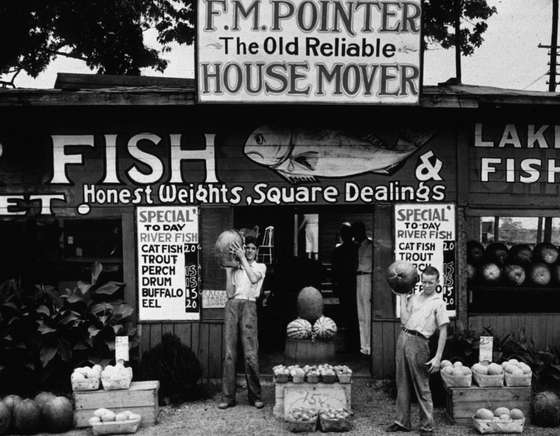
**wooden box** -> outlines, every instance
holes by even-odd
[[[142,416],[142,426],[154,425],[157,421],[159,409],[158,404],[158,399],[159,381],[140,381],[138,382],[132,382],[129,389],[104,391],[106,390],[74,392],[75,411],[74,414],[76,427],[80,428],[89,426],[88,420],[98,408],[105,408],[113,411],[117,413],[122,411],[129,410]]]
[[[351,384],[332,383],[278,383],[275,386],[275,402],[273,410],[273,415],[277,418],[283,419],[286,411],[286,396],[292,395],[297,402],[297,392],[307,392],[306,399],[312,401],[321,409],[321,403],[327,408],[330,405],[335,407],[336,400],[341,394],[345,395],[346,408],[351,410]],[[332,392],[333,404],[324,398],[329,396],[329,392]],[[307,404],[297,404],[298,407],[305,407]]]
[[[334,341],[313,341],[310,339],[293,339],[287,338],[285,346],[285,356],[288,361],[292,363],[301,363],[305,364],[318,363],[326,363],[334,359],[336,351],[336,346]]]
[[[531,387],[486,387],[484,388],[472,386],[463,388],[446,388],[446,411],[449,418],[457,424],[471,424],[473,416],[479,408],[487,408],[493,411],[498,407],[503,406],[510,409],[515,408],[520,409],[528,419],[530,413]]]

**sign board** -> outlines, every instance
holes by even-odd
[[[481,336],[479,346],[479,362],[485,362],[483,361],[492,362],[493,360],[493,336]]]
[[[198,208],[193,206],[158,206],[156,207],[138,207],[136,216],[137,236],[139,302],[139,321],[186,320],[200,320],[200,284]]]
[[[419,100],[421,41],[421,0],[385,0],[373,1],[351,0],[343,2],[336,0],[272,0],[264,3],[259,0],[199,0],[197,12],[197,73],[198,97],[200,102],[234,102],[275,103],[279,102],[373,104],[417,104]]]
[[[129,340],[128,336],[115,336],[115,361],[117,362],[121,360],[124,361],[129,361]]]
[[[339,409],[348,408],[348,401],[345,389],[339,384],[326,385],[304,384],[300,386],[293,385],[284,387],[284,416],[287,416],[292,409],[299,408],[310,408],[320,410],[325,410],[330,408]]]
[[[395,204],[395,260],[407,261],[416,266],[419,272],[423,271],[426,266],[430,265],[438,269],[440,277],[436,292],[440,293],[446,303],[449,316],[455,316],[456,308],[455,257],[456,231],[455,204]],[[421,292],[421,282],[416,285],[416,292]],[[397,317],[401,305],[397,304]]]
[[[227,301],[227,295],[226,290],[208,290],[204,289],[202,293],[202,307],[206,309],[211,308],[224,308]]]

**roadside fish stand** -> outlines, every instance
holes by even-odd
[[[268,266],[259,307],[260,372],[277,377],[277,404],[293,395],[286,390],[302,388],[301,371],[307,364],[314,390],[338,388],[349,407],[351,394],[345,375],[385,378],[394,376],[395,341],[401,329],[396,302],[385,279],[387,266],[396,259],[411,262],[420,269],[432,264],[441,272],[439,288],[453,321],[482,333],[484,326],[500,337],[521,329],[542,350],[560,339],[558,246],[560,242],[559,157],[558,95],[459,85],[421,86],[419,3],[393,2],[399,13],[377,17],[365,29],[368,37],[377,34],[375,42],[362,43],[362,10],[355,10],[351,21],[338,2],[320,2],[340,18],[334,23],[321,22],[312,12],[290,13],[290,7],[269,24],[255,9],[236,14],[219,2],[207,2],[199,11],[197,80],[59,74],[54,90],[0,89],[0,182],[0,234],[7,249],[0,252],[1,279],[17,278],[26,284],[46,283],[61,291],[102,272],[106,280],[123,282],[122,301],[134,307],[131,325],[138,328],[139,354],[158,345],[165,333],[175,333],[199,358],[205,382],[222,378],[223,313],[226,278],[213,249],[221,232],[230,228],[256,236],[260,244],[258,260]],[[371,288],[368,323],[370,354],[364,357],[348,341],[359,336],[340,306],[345,297],[333,272],[333,256],[342,222],[361,222],[372,243],[372,256],[359,278]],[[336,333],[326,323],[319,331],[333,337],[321,346],[326,360],[305,361],[300,353],[311,348],[292,341],[299,330],[287,328],[298,316],[298,293],[308,285],[320,292],[323,316],[335,322]],[[309,34],[296,33],[298,16],[308,28]],[[335,374],[336,382],[321,384],[322,376]],[[272,61],[282,55],[287,62]],[[316,237],[308,247],[307,237]]]

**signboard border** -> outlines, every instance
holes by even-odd
[[[197,209],[197,224],[198,240],[197,253],[199,264],[199,292],[198,299],[199,305],[198,318],[177,320],[165,318],[154,320],[144,320],[141,318],[140,305],[140,283],[137,283],[137,289],[135,293],[138,323],[145,324],[152,324],[171,323],[175,324],[188,323],[198,323],[202,321],[203,316],[202,299],[201,295],[202,289],[202,274],[200,262],[202,252],[200,242],[200,233],[201,207],[198,205],[178,205],[174,204],[170,205],[161,205],[139,205],[134,208],[134,230],[135,252],[135,276],[137,281],[139,278],[138,245],[138,225],[137,227],[138,211],[141,208],[159,207],[178,208],[192,207]]]

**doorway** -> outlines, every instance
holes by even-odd
[[[273,366],[285,362],[286,325],[297,317],[297,295],[304,286],[312,286],[318,289],[323,297],[323,315],[332,318],[339,327],[335,338],[336,356],[333,364],[347,364],[356,375],[371,376],[371,357],[361,354],[359,348],[359,332],[355,313],[348,314],[348,304],[344,304],[344,292],[348,292],[355,298],[355,289],[342,289],[333,275],[333,257],[336,246],[341,243],[340,234],[341,223],[363,222],[368,237],[373,238],[373,211],[371,207],[357,206],[311,206],[301,207],[275,206],[271,207],[240,207],[234,209],[234,227],[245,234],[256,236],[260,245],[258,261],[267,264],[267,272],[263,286],[263,296],[258,300],[260,365],[262,374],[271,374]]]

